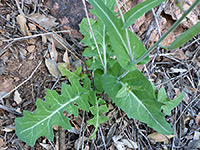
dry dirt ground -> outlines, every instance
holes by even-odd
[[[172,111],[171,115],[165,119],[172,124],[175,134],[168,137],[157,133],[139,121],[128,118],[125,113],[115,106],[111,101],[107,101],[109,110],[105,115],[111,118],[108,121],[102,124],[94,140],[90,140],[89,137],[94,129],[93,127],[86,124],[86,120],[90,119],[91,115],[80,110],[78,118],[70,116],[73,130],[68,131],[54,125],[54,132],[55,136],[54,141],[50,141],[44,137],[40,137],[32,148],[18,138],[15,133],[15,129],[14,118],[22,116],[24,110],[33,112],[36,108],[35,103],[37,98],[44,99],[46,89],[54,89],[59,92],[60,91],[62,82],[68,82],[66,78],[56,79],[57,73],[47,69],[48,63],[46,65],[44,60],[51,57],[55,58],[57,63],[66,62],[71,64],[72,70],[78,66],[81,66],[79,61],[70,52],[66,52],[64,48],[57,43],[53,37],[47,34],[51,32],[61,32],[57,38],[59,40],[65,40],[73,47],[75,55],[80,58],[84,48],[80,41],[83,37],[79,32],[78,26],[85,14],[81,0],[69,1],[49,0],[45,1],[35,0],[0,0],[0,150],[29,149],[96,149],[108,149],[112,150],[117,149],[154,149],[200,149],[200,104],[199,100],[200,88],[200,52],[200,36],[199,34],[179,49],[171,51],[166,51],[162,49],[158,49],[150,55],[151,61],[147,64],[139,68],[159,90],[163,85],[170,99],[172,99],[182,92],[185,92],[185,96],[180,105]],[[133,30],[141,39],[148,49],[159,38],[159,34],[163,34],[181,15],[180,11],[173,0],[169,1],[150,11],[138,20],[133,26]],[[178,36],[183,32],[198,22],[200,18],[200,5],[180,24],[178,28],[167,37],[162,43],[162,45],[168,45]],[[120,3],[124,12],[144,0],[125,0]],[[195,1],[193,0],[184,0],[184,8],[186,9]],[[92,8],[89,4],[87,8]]]

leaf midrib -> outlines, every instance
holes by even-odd
[[[113,26],[115,30],[119,36],[127,52],[128,52],[128,49],[125,43],[124,44],[124,40],[119,32],[117,28],[110,18],[109,17],[104,11],[98,4],[98,3],[95,2],[97,1],[93,1],[96,5],[104,14],[108,19]]]
[[[40,121],[31,127],[24,130],[19,133],[19,134],[23,134],[25,132],[29,130],[31,130],[38,125],[43,122],[50,118],[58,112],[63,108],[72,102],[77,100],[80,96],[76,96],[76,97],[67,102],[53,112],[52,114],[45,118]]]
[[[142,106],[148,113],[157,124],[159,124],[159,126],[167,132],[169,133],[168,129],[167,131],[166,128],[161,125],[157,120],[158,119],[155,119],[153,115],[151,113],[141,101],[136,97],[132,91],[129,91],[130,94],[137,100],[140,105],[142,105]]]
[[[126,22],[128,22],[132,17],[133,16],[138,12],[142,10],[140,9],[139,9],[133,13],[127,20]],[[153,3],[156,3],[156,1],[154,1],[150,2],[148,5],[144,5],[146,6],[142,8],[144,9]]]

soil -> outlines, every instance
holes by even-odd
[[[88,139],[95,127],[87,125],[86,121],[91,118],[91,114],[80,110],[77,119],[72,115],[64,114],[72,119],[70,121],[73,130],[64,130],[60,127],[54,125],[54,140],[50,141],[44,137],[40,137],[32,148],[20,140],[15,133],[15,118],[22,116],[24,111],[29,111],[34,112],[36,108],[35,103],[38,98],[44,100],[45,94],[47,89],[53,89],[60,92],[62,82],[68,83],[68,79],[63,77],[58,80],[45,64],[45,59],[48,58],[56,57],[58,63],[64,62],[65,49],[61,48],[58,43],[52,43],[51,37],[38,36],[33,38],[35,34],[43,34],[54,31],[54,32],[68,30],[72,34],[64,33],[58,34],[75,49],[75,53],[79,58],[85,48],[80,42],[83,37],[79,31],[79,25],[81,21],[85,16],[84,8],[81,0],[76,0],[72,1],[68,0],[55,0],[37,1],[1,0],[0,3],[0,150],[7,149],[11,150],[16,149],[59,149],[63,150],[68,149],[108,149],[112,150],[117,149],[134,149],[134,143],[141,149],[200,149],[200,144],[199,140],[200,134],[200,112],[200,104],[199,100],[200,88],[199,80],[200,60],[199,50],[200,46],[199,34],[192,39],[179,49],[171,51],[167,51],[163,49],[155,50],[150,56],[150,62],[146,65],[138,67],[159,90],[163,85],[170,99],[172,99],[182,92],[185,92],[185,96],[181,104],[172,111],[171,115],[166,117],[166,120],[172,124],[175,134],[171,137],[164,138],[157,135],[149,139],[149,135],[156,132],[139,121],[128,118],[125,113],[112,103],[112,101],[105,96],[109,110],[105,115],[109,117],[109,121],[102,124],[94,140]],[[133,30],[143,42],[147,48],[157,41],[159,37],[153,13],[150,11],[133,24]],[[181,12],[175,7],[175,1],[171,0],[162,7],[157,17],[161,34],[178,19]],[[169,37],[163,41],[162,45],[169,45],[176,37],[200,20],[200,5],[190,15],[188,21],[182,22],[177,30],[171,33]],[[128,0],[123,3],[128,10],[144,0],[131,1],[133,0]],[[74,65],[77,60],[69,51],[68,56]],[[20,14],[25,16],[25,22],[20,22],[16,19]],[[183,3],[186,8],[194,1],[188,0]],[[42,21],[41,17],[48,20],[41,26],[38,22]],[[87,2],[87,8],[89,9],[93,7]],[[38,20],[32,21],[40,13]],[[96,19],[90,12],[90,18]],[[25,40],[26,35],[31,37]],[[150,29],[153,23],[153,30]],[[157,6],[155,10],[160,9]],[[76,64],[72,67],[76,68]]]

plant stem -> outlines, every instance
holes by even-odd
[[[180,19],[176,21],[166,33],[153,45],[147,52],[138,59],[135,61],[135,64],[139,63],[141,61],[155,49],[162,41],[163,39],[164,41],[164,38],[176,28],[181,22],[193,9],[200,1],[200,0],[196,0],[188,10],[186,11],[185,12]],[[126,76],[129,72],[128,70],[126,71],[121,75],[116,79],[119,80]],[[163,47],[162,45],[162,47],[167,49],[167,47]]]
[[[133,62],[134,62],[133,56],[131,48],[130,43],[128,32],[128,28],[125,29],[126,36],[128,47],[130,58],[132,63]],[[117,0],[116,1],[116,3],[121,17],[123,24],[125,24],[125,20],[120,8],[120,7]]]
[[[129,72],[129,70],[126,71],[117,78],[117,80],[119,80],[126,76]]]
[[[103,24],[103,48],[104,62],[105,68],[104,69],[104,73],[107,74],[107,62],[106,51],[106,47],[105,38],[106,34],[105,27],[106,29],[105,24]]]
[[[185,10],[185,12],[181,17],[181,18],[174,23],[170,28],[157,42],[144,54],[138,59],[135,61],[135,64],[139,63],[141,61],[153,51],[165,38],[165,37],[173,31],[181,22],[193,9],[200,1],[200,0],[196,0],[186,12]]]
[[[104,69],[105,74],[106,73],[106,69],[102,58],[101,55],[98,45],[96,41],[96,39],[94,35],[94,32],[93,32],[89,18],[89,17],[86,6],[85,0],[82,0],[82,2],[84,6],[86,15],[88,22],[88,23],[90,30],[91,33],[94,41],[95,43],[95,45],[97,49],[98,54],[100,58],[100,60]]]

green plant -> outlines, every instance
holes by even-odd
[[[53,141],[53,131],[52,126],[56,124],[61,126],[65,129],[70,129],[69,119],[63,115],[63,111],[66,111],[76,117],[78,116],[78,108],[89,112],[90,111],[94,117],[90,120],[87,121],[87,123],[95,126],[95,130],[91,137],[94,138],[100,124],[109,119],[109,118],[101,114],[107,112],[106,101],[96,96],[104,92],[111,98],[114,103],[126,113],[128,117],[140,120],[159,132],[168,135],[173,133],[173,131],[170,124],[166,122],[165,115],[170,115],[171,110],[180,103],[185,93],[181,93],[175,100],[169,100],[163,86],[158,92],[156,89],[140,71],[136,68],[136,64],[145,64],[149,61],[148,54],[174,29],[175,29],[188,13],[198,4],[199,0],[196,0],[193,4],[173,26],[151,48],[147,51],[142,42],[138,39],[136,35],[127,29],[135,20],[154,7],[165,1],[166,0],[147,0],[139,4],[124,15],[119,11],[121,18],[117,18],[113,8],[116,3],[119,9],[117,1],[111,0],[88,0],[94,8],[91,12],[97,17],[97,21],[88,18],[84,18],[80,25],[80,32],[84,35],[84,39],[82,41],[87,47],[84,52],[83,55],[90,58],[87,63],[93,73],[94,83],[94,87],[91,87],[91,81],[87,76],[81,73],[81,68],[79,68],[74,72],[70,72],[64,65],[59,67],[62,75],[68,77],[71,85],[62,84],[61,95],[52,90],[47,90],[46,97],[45,96],[46,102],[38,99],[36,103],[37,108],[35,112],[33,113],[25,111],[23,117],[15,119],[16,129],[17,136],[28,144],[33,146],[37,138],[44,136]],[[182,36],[188,40],[183,41],[186,42],[195,35],[197,34],[196,29],[199,29],[199,23],[188,32],[186,31]],[[179,47],[183,44],[182,40],[178,39],[167,49]]]

